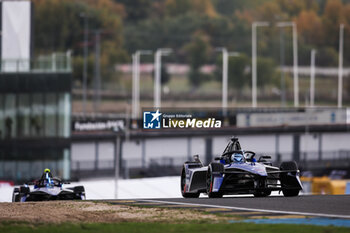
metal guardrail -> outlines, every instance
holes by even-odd
[[[72,161],[71,164],[71,170],[75,171],[78,170],[101,170],[110,169],[114,169],[114,160],[100,160],[96,161]]]

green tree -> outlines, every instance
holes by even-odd
[[[152,1],[146,0],[114,0],[117,2],[123,4],[126,14],[126,20],[131,22],[135,22],[146,19],[149,17],[152,12]]]
[[[162,65],[161,68],[161,84],[163,85],[167,84],[170,80],[170,74],[169,74],[165,65]],[[152,71],[152,77],[154,77],[154,71]]]
[[[115,62],[126,61],[126,55],[122,47],[123,42],[122,35],[122,23],[121,19],[124,14],[122,6],[111,0],[102,0],[98,1],[90,0],[79,0],[75,1],[65,0],[33,0],[35,9],[34,20],[34,25],[35,34],[34,41],[35,53],[42,54],[60,51],[73,50],[73,63],[74,68],[73,72],[73,76],[76,81],[80,81],[82,76],[83,51],[84,20],[81,16],[82,13],[88,15],[89,29],[88,44],[90,52],[88,62],[88,82],[92,81],[94,55],[93,54],[95,42],[94,31],[97,29],[101,31],[101,65],[102,79],[104,80],[113,78],[116,74],[114,71]]]
[[[337,66],[338,64],[338,51],[331,47],[322,47],[321,49],[317,50],[316,61],[318,66]]]
[[[258,58],[257,61],[257,86],[260,87],[264,87],[270,85],[276,85],[278,81],[277,76],[276,65],[273,59],[267,58]]]
[[[240,54],[239,56],[235,57],[231,57],[229,60],[228,77],[230,86],[237,90],[241,90],[243,87],[249,83],[250,74],[249,70],[250,60],[245,54]]]
[[[228,64],[228,80],[229,86],[238,91],[242,90],[243,87],[248,84],[251,76],[249,69],[250,63],[250,58],[246,55],[242,53],[237,56],[233,57],[229,57]],[[218,56],[220,57],[217,62],[216,64],[217,68],[215,73],[215,77],[216,77],[218,81],[222,82],[222,56]]]
[[[175,16],[188,13],[189,12],[195,12],[199,14],[203,14],[208,16],[211,17],[215,17],[217,13],[216,12],[211,0],[166,0],[166,1],[165,5],[167,14],[171,16]]]
[[[164,64],[161,68],[161,83],[162,85],[167,84],[170,80],[171,76],[170,78],[170,75],[167,70],[165,65]]]
[[[208,36],[203,32],[202,31],[198,31],[194,33],[190,42],[184,46],[184,50],[187,54],[189,65],[190,63],[191,70],[189,78],[191,83],[194,87],[198,87],[199,85],[203,80],[203,76],[200,72],[200,67],[206,63],[210,54],[212,49],[210,45],[210,40]]]

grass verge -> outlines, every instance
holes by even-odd
[[[85,223],[75,224],[71,223],[55,224],[31,224],[15,222],[2,222],[0,225],[0,232],[7,233],[26,233],[33,232],[44,233],[73,232],[77,233],[90,232],[95,232],[104,233],[115,232],[132,233],[139,232],[146,233],[150,232],[154,233],[173,232],[201,232],[206,233],[223,232],[252,233],[250,232],[259,233],[277,232],[290,233],[302,232],[313,233],[331,233],[336,232],[343,233],[349,233],[349,228],[335,227],[330,226],[326,227],[303,225],[268,224],[233,223],[232,224],[225,222],[219,223],[197,222],[180,224],[172,223],[155,223],[149,222],[145,223],[137,222],[105,223]]]

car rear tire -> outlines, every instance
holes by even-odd
[[[84,186],[75,186],[73,189],[73,191],[76,195],[80,197],[81,200],[86,200],[85,191],[85,190]]]
[[[286,162],[282,162],[280,166],[280,170],[284,171],[287,170],[298,170],[298,167],[296,162],[294,161],[290,161]]]
[[[20,193],[25,194],[29,194],[30,192],[30,191],[29,187],[21,186],[20,185],[19,191]]]
[[[288,161],[290,162],[285,162],[281,163],[280,168],[281,171],[286,171],[293,170],[297,171],[298,169],[297,163],[294,161]],[[282,192],[285,197],[289,197],[298,196],[300,190],[298,189],[286,189],[282,190]],[[292,186],[290,179],[288,179],[288,177],[284,179],[281,179],[282,187],[284,186],[285,187]]]
[[[86,200],[86,196],[84,192],[83,194],[80,194],[81,201],[82,200]]]
[[[213,163],[208,166],[207,176],[206,177],[207,193],[209,198],[220,198],[224,195],[220,192],[212,192],[214,178],[213,180],[213,170],[218,171],[218,172],[222,170],[223,170],[223,168],[222,164],[214,163]],[[217,166],[218,165],[220,166]]]
[[[20,197],[19,188],[14,188],[13,194],[12,197],[12,202],[20,202]]]
[[[181,190],[181,193],[184,198],[198,198],[200,195],[200,193],[187,193],[185,192],[186,178],[185,168],[183,167],[181,174],[181,182],[180,186]]]
[[[289,197],[298,196],[299,192],[299,190],[297,189],[292,189],[290,190],[282,190],[283,194],[285,197]]]
[[[84,186],[75,186],[73,189],[74,193],[78,193],[77,194],[81,193],[85,193],[85,189]]]

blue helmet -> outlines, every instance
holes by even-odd
[[[235,163],[243,163],[244,161],[244,156],[242,154],[238,153],[233,153],[231,157],[231,160]]]

